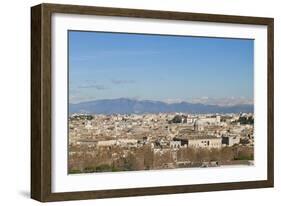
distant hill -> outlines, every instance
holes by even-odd
[[[238,113],[242,112],[246,113],[253,112],[253,105],[249,104],[238,105],[230,106],[225,106],[209,105],[198,103],[190,103],[186,102],[174,103],[170,104],[163,102],[159,101],[141,100],[136,100],[124,98],[117,99],[111,99],[97,100],[85,102],[74,104],[69,104],[69,114],[77,113],[100,114],[130,114],[135,113],[133,114],[156,113],[173,112],[196,113]]]

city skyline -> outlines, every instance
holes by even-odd
[[[133,99],[162,101],[167,103],[171,103],[185,101],[199,103],[227,104],[232,102],[245,103],[252,103],[253,99],[253,40],[177,36],[132,34],[69,31],[69,102],[74,103],[102,99],[128,98]]]

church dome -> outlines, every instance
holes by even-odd
[[[194,126],[202,126],[203,124],[203,122],[197,119],[196,121],[195,119]]]

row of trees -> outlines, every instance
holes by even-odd
[[[200,149],[188,148],[180,149],[177,154],[178,160],[179,161],[186,161],[188,160],[192,162],[214,161],[219,161],[221,162],[239,160],[253,160],[254,158],[254,151],[252,147],[242,146],[244,147],[238,146],[234,146],[232,147],[226,147],[219,149],[208,149],[198,148]]]
[[[181,148],[177,151],[169,149],[154,153],[149,145],[142,146],[144,147],[125,150],[121,148],[100,148],[90,152],[75,152],[69,156],[69,172],[72,173],[95,172],[121,171],[144,170],[149,170],[157,168],[164,168],[168,164],[176,164],[177,161],[189,161],[193,163],[201,163],[207,161],[214,161],[223,162],[239,160],[254,160],[254,151],[252,147],[242,146],[225,147],[220,149],[186,148]]]
[[[238,118],[240,119],[236,120],[241,124],[243,125],[248,124],[253,125],[254,123],[254,118],[252,116],[248,117],[244,116],[242,116]]]

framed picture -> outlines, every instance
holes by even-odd
[[[68,200],[148,195],[273,187],[274,174],[273,111],[274,107],[273,76],[273,18],[268,18],[129,9],[66,5],[43,4],[31,7],[31,118],[31,197],[42,202]]]

